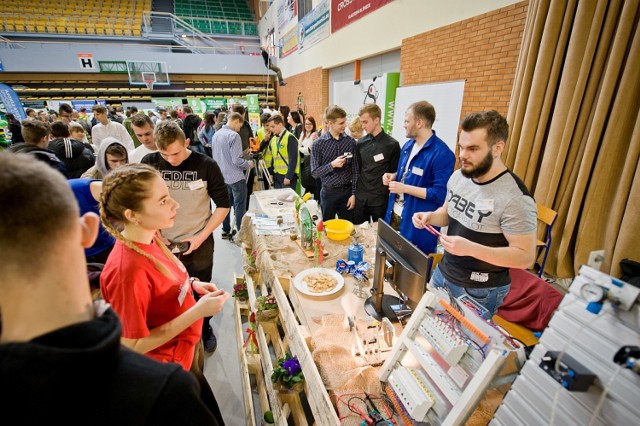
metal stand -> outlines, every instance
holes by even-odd
[[[270,176],[268,169],[261,153],[252,153],[252,158],[254,162],[255,166],[254,167],[256,171],[256,176],[258,183],[258,190],[263,190],[273,187],[273,183]],[[265,184],[265,179],[268,184],[268,188]],[[246,178],[247,180],[249,175],[247,172]]]

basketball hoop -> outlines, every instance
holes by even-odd
[[[144,82],[147,88],[147,89],[152,90],[155,82],[155,80],[149,80],[145,79]]]

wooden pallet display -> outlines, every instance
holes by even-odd
[[[303,371],[305,379],[305,394],[316,425],[339,425],[340,421],[312,356],[310,348],[311,338],[308,327],[300,325],[299,321],[290,306],[287,295],[291,286],[290,278],[277,277],[272,286],[272,292],[275,296],[280,309],[280,315],[281,323],[285,332],[285,338],[293,354],[297,356]]]
[[[247,353],[244,343],[247,337],[243,328],[243,324],[249,322],[249,316],[251,312],[251,300],[255,301],[255,291],[253,283],[250,278],[245,279],[245,277],[236,275],[234,280],[235,284],[246,283],[248,289],[249,297],[249,301],[240,301],[235,298],[234,313],[238,352],[240,363],[241,374],[245,411],[245,416],[248,426],[256,426],[256,409],[259,409],[260,414],[270,410],[269,400],[264,382],[264,377],[259,353]],[[254,407],[252,388],[250,380],[250,375],[254,375],[256,383],[256,389],[258,394],[260,406]]]

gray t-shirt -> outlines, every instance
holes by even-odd
[[[508,247],[508,242],[503,234],[529,234],[535,232],[537,225],[537,208],[533,198],[522,181],[508,169],[490,181],[481,184],[465,177],[458,169],[451,177],[447,185],[447,196],[449,223],[446,234],[461,236],[479,244],[491,247]],[[469,256],[456,256],[446,252],[438,266],[446,279],[459,286],[482,288],[503,286],[510,283],[508,268],[493,265]]]

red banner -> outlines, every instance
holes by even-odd
[[[393,0],[331,0],[331,32],[333,33],[359,19],[371,12],[374,11],[392,1]]]

